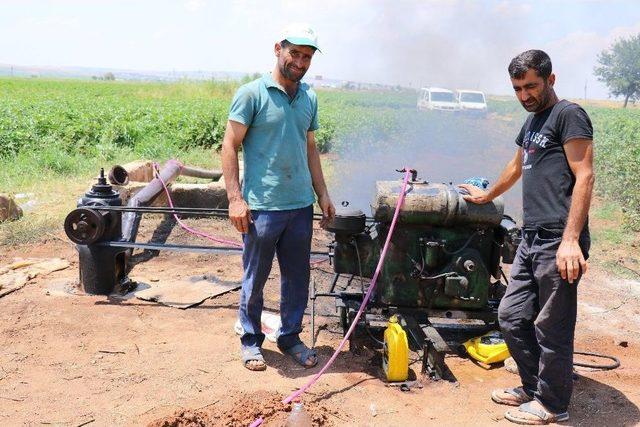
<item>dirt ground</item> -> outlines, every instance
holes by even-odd
[[[207,301],[197,307],[181,310],[134,298],[122,299],[57,292],[78,277],[76,250],[61,231],[59,237],[34,246],[1,249],[0,266],[10,263],[16,257],[62,257],[72,262],[71,267],[34,280],[22,289],[0,298],[0,426],[26,425],[95,426],[130,425],[172,426],[201,425],[247,425],[260,415],[268,425],[282,425],[288,414],[280,400],[305,383],[321,368],[305,370],[280,353],[273,343],[265,341],[264,355],[269,368],[263,372],[251,372],[242,367],[239,352],[239,340],[233,329],[240,297],[237,290]],[[517,385],[519,379],[502,368],[485,370],[466,359],[455,356],[447,357],[447,364],[458,379],[458,383],[424,381],[424,388],[403,392],[396,387],[388,387],[382,379],[379,353],[365,348],[357,354],[345,350],[321,379],[302,399],[316,425],[337,426],[511,425],[502,417],[506,408],[493,404],[488,397],[493,388]],[[621,368],[611,371],[579,370],[567,425],[631,426],[640,424],[640,303],[640,283],[616,278],[595,268],[581,281],[576,349],[606,353],[621,358]],[[236,282],[241,276],[240,256],[164,252],[135,266],[130,276],[137,280],[165,281],[205,274]],[[321,312],[317,347],[321,362],[328,360],[342,337],[335,311],[325,306]],[[275,266],[266,288],[265,309],[278,311],[279,277]],[[237,238],[225,221],[192,222],[226,237]],[[140,242],[151,236],[155,225],[144,222]],[[169,240],[184,243],[188,237],[176,227]],[[328,238],[319,230],[313,243],[321,251]],[[312,275],[321,286],[327,285],[327,275],[317,269]],[[308,322],[302,339],[310,343]],[[413,372],[420,372],[420,361],[411,365]]]

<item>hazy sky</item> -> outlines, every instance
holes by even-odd
[[[476,88],[497,94],[511,94],[505,66],[516,53],[531,48],[541,48],[551,55],[557,77],[556,91],[563,97],[583,97],[586,80],[589,98],[606,98],[607,92],[592,74],[597,54],[619,37],[640,33],[640,2],[632,0],[478,1],[387,1],[361,0],[283,1],[249,0],[227,1],[190,0],[161,1],[81,0],[52,1],[2,0],[0,4],[0,64],[55,66],[83,66],[151,70],[268,71],[273,67],[273,45],[281,28],[289,22],[308,22],[318,32],[323,53],[315,57],[309,74],[341,79],[416,86],[433,85],[455,88]]]

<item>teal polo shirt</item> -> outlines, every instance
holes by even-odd
[[[313,204],[315,199],[307,155],[307,132],[318,130],[317,105],[317,95],[306,83],[300,83],[295,97],[291,99],[282,87],[274,81],[270,74],[265,74],[261,78],[241,86],[236,93],[230,106],[229,119],[249,127],[243,142],[244,170],[243,195],[251,210],[286,210],[302,208]]]

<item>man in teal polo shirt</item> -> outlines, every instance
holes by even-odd
[[[310,65],[313,56],[318,47],[316,33],[306,25],[294,24],[286,28],[274,48],[277,61],[273,72],[239,88],[232,102],[222,148],[222,163],[229,204],[229,217],[236,229],[243,234],[243,275],[239,317],[244,331],[241,340],[243,366],[251,370],[263,370],[267,368],[260,350],[265,337],[261,330],[261,316],[263,305],[263,289],[271,270],[274,254],[277,254],[281,277],[281,294],[280,311],[282,324],[278,333],[277,346],[304,367],[314,367],[317,363],[317,356],[314,350],[305,346],[299,338],[304,311],[307,305],[310,270],[309,266],[312,230],[314,190],[325,222],[334,217],[335,209],[328,194],[322,171],[314,134],[318,127],[318,108],[316,95],[307,84],[300,82]],[[244,177],[242,190],[239,181],[238,150],[242,144],[244,160]]]

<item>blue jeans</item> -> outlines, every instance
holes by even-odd
[[[265,337],[261,330],[261,315],[263,307],[263,289],[271,270],[274,256],[277,255],[281,275],[280,304],[281,327],[278,333],[278,348],[285,350],[301,342],[298,336],[302,329],[302,320],[308,301],[310,270],[310,258],[313,212],[311,205],[305,208],[281,211],[252,211],[253,222],[249,227],[249,232],[243,235],[244,248],[243,253],[243,264],[244,270],[239,312],[239,318],[245,332],[241,339],[242,348],[261,347]]]

